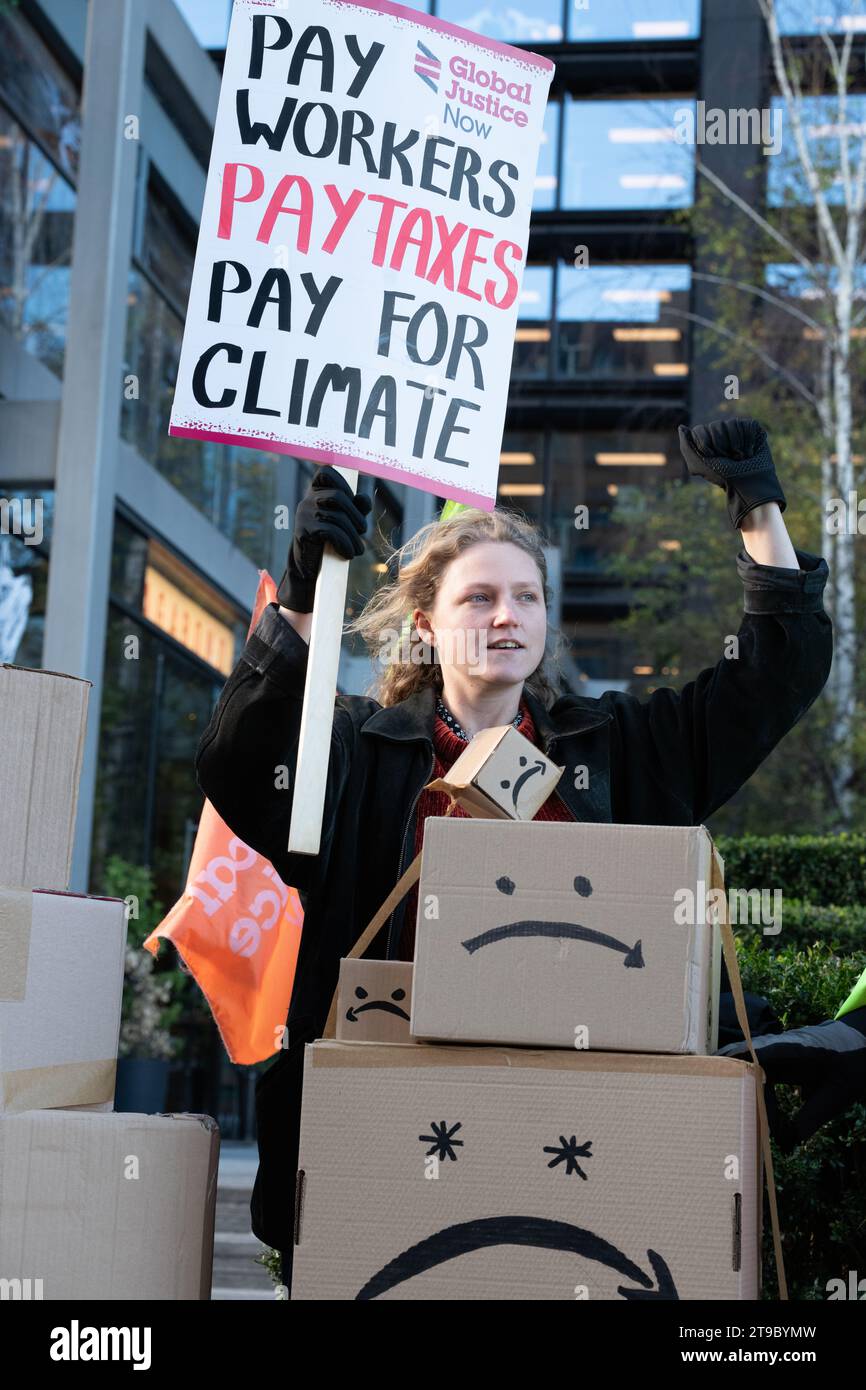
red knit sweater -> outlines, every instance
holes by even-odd
[[[444,776],[467,746],[467,742],[451,731],[442,719],[435,715],[433,734],[435,761],[430,780]],[[446,816],[450,800],[448,793],[424,790],[418,800],[415,845],[415,855],[422,851],[424,823],[428,816]],[[415,883],[407,896],[405,924],[399,958],[403,960],[413,960],[419,884]],[[558,822],[573,821],[574,817],[554,790],[534,817],[535,821]],[[532,743],[539,747],[537,733],[526,703],[522,700],[520,706],[524,716],[518,731]],[[451,813],[454,818],[466,818],[468,813],[458,806]]]

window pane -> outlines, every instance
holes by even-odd
[[[146,823],[149,777],[149,756],[156,712],[157,651],[162,643],[149,631],[112,607],[107,626],[93,837],[92,881],[100,882],[107,856],[115,852],[139,866],[150,862],[150,846]],[[126,639],[131,636],[138,638],[138,660],[125,659]]]
[[[510,0],[438,0],[437,11],[438,17],[484,35],[503,40],[519,42],[556,42],[562,39],[561,0],[524,0],[517,4]]]
[[[844,186],[842,177],[840,128],[836,120],[837,100],[835,96],[803,96],[802,101],[803,122],[808,148],[828,203],[844,203]],[[784,98],[777,96],[771,99],[773,125],[768,133],[781,132],[781,150],[768,158],[767,197],[770,206],[780,206],[786,203],[810,203],[814,201],[796,150],[796,143]],[[866,95],[848,93],[846,123],[852,167],[852,187],[856,181],[856,159],[866,131]]]
[[[564,264],[559,266],[556,313],[558,324],[557,372],[570,379],[579,376],[685,378],[688,374],[688,321],[681,316],[688,311],[691,271],[688,265],[576,267]]]
[[[185,313],[190,289],[195,251],[194,240],[185,236],[181,228],[157,190],[152,186],[148,189],[142,257],[142,262],[178,309]]]
[[[815,34],[823,32],[863,32],[866,28],[866,14],[861,0],[816,0],[776,0],[776,9],[780,32],[784,34]]]
[[[64,174],[74,181],[77,174],[80,146],[80,100],[77,88],[40,38],[25,20],[4,6],[0,16],[0,94],[15,114],[53,157]]]
[[[549,265],[531,266],[525,268],[519,300],[519,311],[512,365],[512,376],[516,378],[543,378],[550,375],[551,316],[553,281],[553,267]]]
[[[22,129],[0,107],[0,321],[33,354],[56,374],[62,377],[65,348],[75,204],[75,192]]]
[[[231,8],[231,0],[174,0],[178,8],[201,46],[206,49],[222,49],[226,46]]]
[[[551,101],[546,106],[538,158],[533,199],[533,210],[538,211],[549,210],[557,207],[557,171],[560,105],[559,101]]]
[[[642,487],[666,476],[681,477],[682,466],[673,431],[614,431],[556,432],[551,440],[551,542],[561,548],[564,569],[583,574],[603,574],[608,556],[616,549],[619,526],[612,521],[611,512],[620,489],[630,486]]]
[[[130,399],[125,391],[120,422],[123,436],[230,540],[259,565],[269,565],[275,513],[278,468],[292,466],[275,455],[257,449],[229,446],[213,440],[192,440],[167,434],[183,331],[182,320],[138,270],[130,270],[124,376],[136,378],[136,394]]]
[[[0,662],[36,668],[41,668],[50,543],[53,521],[54,493],[51,489],[33,493],[6,489],[0,480],[0,500],[4,504],[0,519]]]
[[[562,206],[595,209],[658,208],[688,206],[693,202],[694,168],[693,147],[677,141],[677,112],[694,109],[694,101],[661,99],[586,101],[567,98],[565,113]]]
[[[691,38],[699,35],[700,11],[699,0],[605,0],[602,5],[589,0],[568,0],[568,37],[582,42],[620,39],[650,41]]]
[[[500,456],[500,467],[498,487],[498,505],[523,513],[539,525],[543,524],[545,496],[544,469],[544,438],[542,432],[505,430]]]
[[[601,614],[595,621],[591,616],[564,620],[560,626],[568,647],[571,668],[569,672],[576,693],[596,698],[608,689],[628,689],[632,679],[631,673],[634,662],[632,638],[616,634],[611,628],[605,616]]]

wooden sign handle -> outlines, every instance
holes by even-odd
[[[303,708],[300,731],[288,852],[313,856],[318,855],[330,752],[334,702],[336,693],[349,566],[349,562],[326,543],[315,590]],[[335,468],[355,492],[357,488],[358,470]]]

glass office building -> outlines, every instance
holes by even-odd
[[[167,435],[230,10],[229,0],[21,0],[0,14],[0,498],[43,504],[39,535],[0,533],[0,661],[93,673],[91,736],[83,781],[73,888],[98,892],[111,854],[151,867],[166,906],[181,893],[202,801],[191,770],[197,740],[245,636],[260,567],[280,578],[289,535],[274,526],[275,508],[294,508],[310,466],[268,453]],[[676,122],[700,102],[761,108],[775,101],[755,0],[431,0],[413,6],[491,37],[544,52],[556,62],[538,169],[500,472],[500,500],[540,522],[553,548],[557,619],[567,639],[566,682],[589,695],[630,685],[640,654],[615,629],[631,598],[607,572],[618,541],[612,503],[623,485],[682,474],[675,427],[719,400],[717,388],[693,353],[690,326],[701,306],[700,257],[683,216],[696,198],[695,149],[675,138]],[[386,545],[405,540],[436,513],[429,495],[361,478],[375,500],[376,524],[366,554],[352,564],[347,608],[355,613],[382,575]],[[777,7],[786,34],[865,27],[833,4],[786,0]],[[98,164],[106,115],[138,113],[132,161]],[[704,149],[735,188],[757,159],[754,147]],[[370,671],[365,661],[346,643],[339,677],[344,691],[362,690]],[[782,166],[769,161],[768,204],[794,196]],[[243,1105],[209,1099],[228,1131],[243,1132]],[[574,526],[577,506],[589,507],[590,530]],[[138,660],[125,657],[129,637],[137,638]],[[789,287],[791,266],[770,268]],[[100,36],[91,43],[88,7]],[[852,119],[866,99],[854,94]],[[231,1090],[231,1068],[217,1082]]]

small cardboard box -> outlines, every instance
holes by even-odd
[[[327,1040],[306,1046],[292,1296],[296,1300],[607,1299],[757,1299],[760,1285],[761,1172],[755,1067],[733,1059],[444,1046],[359,1046]]]
[[[531,821],[554,789],[563,772],[511,724],[489,728],[475,735],[452,765],[445,778],[436,779],[427,785],[433,789],[447,791],[456,797],[461,807],[473,817]]]
[[[713,1053],[717,1048],[720,939],[715,922],[706,920],[710,880],[721,882],[721,865],[704,827],[657,827],[572,823],[522,823],[437,817],[426,820],[420,880],[410,1032],[419,1039],[652,1052]]]
[[[409,1031],[413,967],[411,962],[344,958],[340,963],[336,1036],[338,1040],[360,1042],[414,1043]]]
[[[3,794],[0,800],[0,882],[12,886],[66,889],[69,885],[76,808],[83,754],[90,682],[58,673],[0,664],[0,709],[3,731]]]
[[[124,973],[127,919],[123,900],[60,892],[0,888],[0,1112],[80,1106],[113,1107]]]
[[[30,1289],[22,1295],[47,1300],[206,1300],[210,1299],[220,1130],[211,1117],[199,1115],[80,1114],[62,1110],[38,1111],[0,1117],[0,1277]]]

